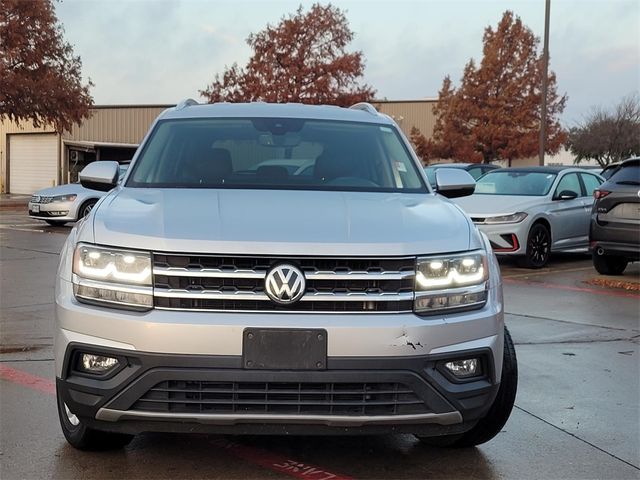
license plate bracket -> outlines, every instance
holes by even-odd
[[[40,205],[36,204],[32,205],[32,211],[35,213],[39,213],[40,211]]]
[[[327,352],[327,332],[323,329],[310,329],[246,328],[243,332],[243,368],[248,369],[303,370],[326,370]]]

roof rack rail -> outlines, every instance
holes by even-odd
[[[375,107],[371,104],[367,102],[359,102],[348,108],[353,109],[365,111],[371,114],[375,115],[379,114]]]
[[[176,110],[180,110],[190,106],[197,105],[199,105],[197,101],[191,98],[188,98],[183,100],[176,105]]]

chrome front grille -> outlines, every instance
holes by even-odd
[[[46,196],[32,195],[31,199],[31,203],[40,203],[44,204],[51,203],[54,197],[52,196]]]
[[[156,253],[154,257],[154,300],[156,308],[210,310],[339,312],[344,311],[388,312],[411,311],[413,306],[415,266],[415,257],[389,258],[342,258],[243,257],[180,255]],[[289,305],[280,305],[271,301],[265,292],[264,285],[266,274],[273,266],[284,262],[296,265],[304,274],[306,281],[306,290],[300,301]]]

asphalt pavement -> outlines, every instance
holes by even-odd
[[[548,268],[536,271],[518,269],[511,261],[501,262],[505,286],[506,322],[516,342],[520,377],[516,406],[505,428],[493,441],[474,449],[446,450],[424,447],[409,435],[361,437],[287,437],[142,434],[123,450],[114,452],[80,452],[67,445],[59,428],[55,404],[52,352],[53,314],[53,287],[58,254],[70,228],[50,227],[16,212],[0,211],[0,479],[35,478],[290,478],[319,479],[533,478],[582,478],[640,479],[640,293],[636,288],[640,275],[640,264],[631,264],[617,289],[600,286],[589,259],[583,255],[555,257]]]

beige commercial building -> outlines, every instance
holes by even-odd
[[[38,189],[74,181],[82,167],[91,161],[103,159],[116,160],[126,160],[131,158],[152,122],[169,105],[160,105],[130,106],[97,106],[92,111],[91,117],[62,135],[57,133],[50,127],[34,128],[30,122],[14,123],[6,121],[0,122],[0,178],[2,185],[2,192],[21,194],[29,194]]]
[[[0,122],[0,184],[2,193],[29,194],[41,188],[76,181],[78,172],[87,164],[96,160],[126,160],[131,158],[155,118],[170,105],[115,105],[111,106],[97,106],[93,108],[90,117],[64,134],[58,134],[50,127],[34,128],[30,122],[15,123],[4,120]],[[433,112],[436,99],[404,101],[378,101],[373,103],[378,110],[391,116],[408,136],[414,126],[428,137],[433,131],[435,118]],[[537,158],[517,162],[521,164],[537,164]]]

